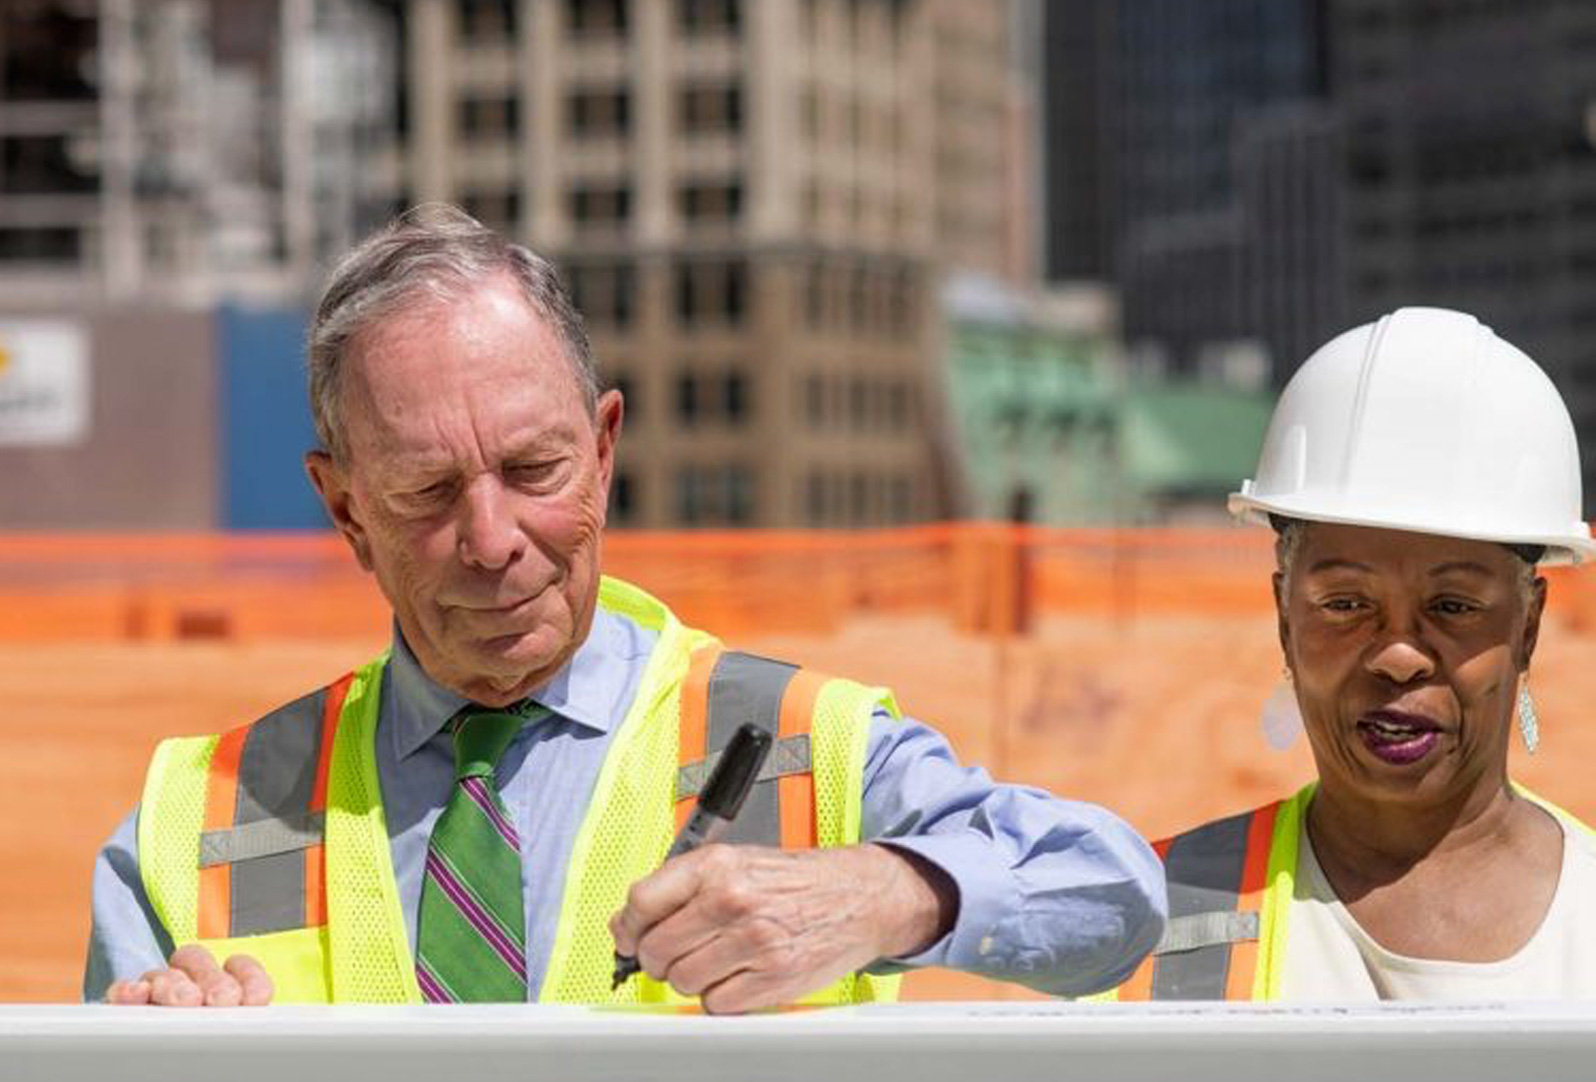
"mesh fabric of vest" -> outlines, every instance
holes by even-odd
[[[335,998],[339,1002],[373,1003],[420,1002],[408,940],[399,905],[388,834],[382,809],[373,743],[378,715],[378,694],[387,654],[359,670],[346,698],[331,757],[326,825],[328,864],[327,900]]]
[[[141,879],[156,914],[177,946],[197,938],[198,883],[198,841],[204,825],[208,772],[220,736],[165,739],[157,748],[148,772],[138,818],[138,848]]]

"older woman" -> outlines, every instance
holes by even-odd
[[[1531,752],[1539,736],[1527,682],[1547,593],[1536,565],[1587,560],[1596,550],[1581,514],[1579,455],[1569,414],[1549,380],[1529,358],[1466,314],[1414,307],[1346,332],[1311,357],[1284,390],[1269,428],[1257,476],[1229,501],[1233,514],[1277,529],[1276,601],[1280,643],[1318,772],[1318,781],[1276,804],[1199,827],[1160,844],[1170,887],[1170,927],[1154,956],[1119,991],[1118,998],[1318,1000],[1593,997],[1596,989],[1596,846],[1583,824],[1509,782],[1507,760],[1514,713]]]

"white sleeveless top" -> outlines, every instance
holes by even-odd
[[[1516,954],[1499,962],[1477,963],[1416,959],[1392,952],[1375,943],[1336,896],[1314,854],[1304,818],[1300,827],[1298,865],[1293,899],[1289,911],[1286,967],[1282,980],[1282,999],[1291,1001],[1596,999],[1596,844],[1588,833],[1563,823],[1563,860],[1556,892],[1540,927]]]

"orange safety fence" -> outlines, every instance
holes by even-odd
[[[946,524],[866,532],[612,533],[605,538],[605,569],[658,593],[689,623],[717,632],[737,647],[893,687],[906,711],[937,724],[964,760],[984,764],[997,776],[1109,805],[1150,837],[1280,796],[1313,776],[1305,741],[1281,754],[1258,733],[1258,709],[1281,673],[1268,582],[1273,566],[1269,531],[1247,528],[1084,530]],[[391,617],[378,591],[335,535],[0,535],[0,862],[14,872],[0,878],[0,1001],[75,997],[88,925],[89,873],[95,850],[136,801],[150,750],[162,736],[230,729],[368,659],[387,642]],[[1577,814],[1596,820],[1584,764],[1596,760],[1596,727],[1585,724],[1586,705],[1596,693],[1596,581],[1585,571],[1558,571],[1533,669],[1544,743],[1533,760],[1513,750],[1514,776]],[[1013,996],[1010,988],[929,972],[911,977],[907,994],[924,997]]]
[[[960,630],[990,633],[1020,632],[1050,614],[1102,617],[1121,625],[1151,615],[1232,616],[1270,611],[1271,538],[1268,531],[1247,528],[1077,529],[962,523],[863,531],[612,532],[605,540],[605,570],[659,593],[686,619],[730,634],[781,630],[832,631],[856,614],[941,614]],[[229,535],[0,535],[0,641],[175,638],[342,638],[381,632],[388,626],[386,605],[335,534]],[[1563,616],[1582,627],[1596,622],[1596,587],[1556,569],[1552,572]]]
[[[612,533],[605,540],[605,569],[665,596],[685,618],[724,631],[831,630],[858,613],[940,613],[961,629],[982,632],[1018,631],[1046,613],[1073,613],[1132,620],[1141,614],[1182,611],[1242,614],[1267,608],[1269,541],[1264,532],[1236,530],[1068,530],[981,524],[947,524],[858,532],[791,531]],[[339,538],[330,533],[283,535],[0,535],[0,641],[205,638],[340,638],[383,631],[386,606]]]

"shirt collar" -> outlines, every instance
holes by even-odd
[[[621,719],[617,716],[630,704],[618,701],[631,684],[616,666],[636,663],[637,659],[625,646],[624,629],[619,626],[619,618],[597,608],[588,636],[570,660],[543,686],[532,691],[529,697],[570,723],[597,732],[606,732]],[[387,693],[394,696],[394,747],[400,758],[407,758],[431,740],[469,700],[437,684],[424,670],[395,622],[391,657],[386,669]]]

